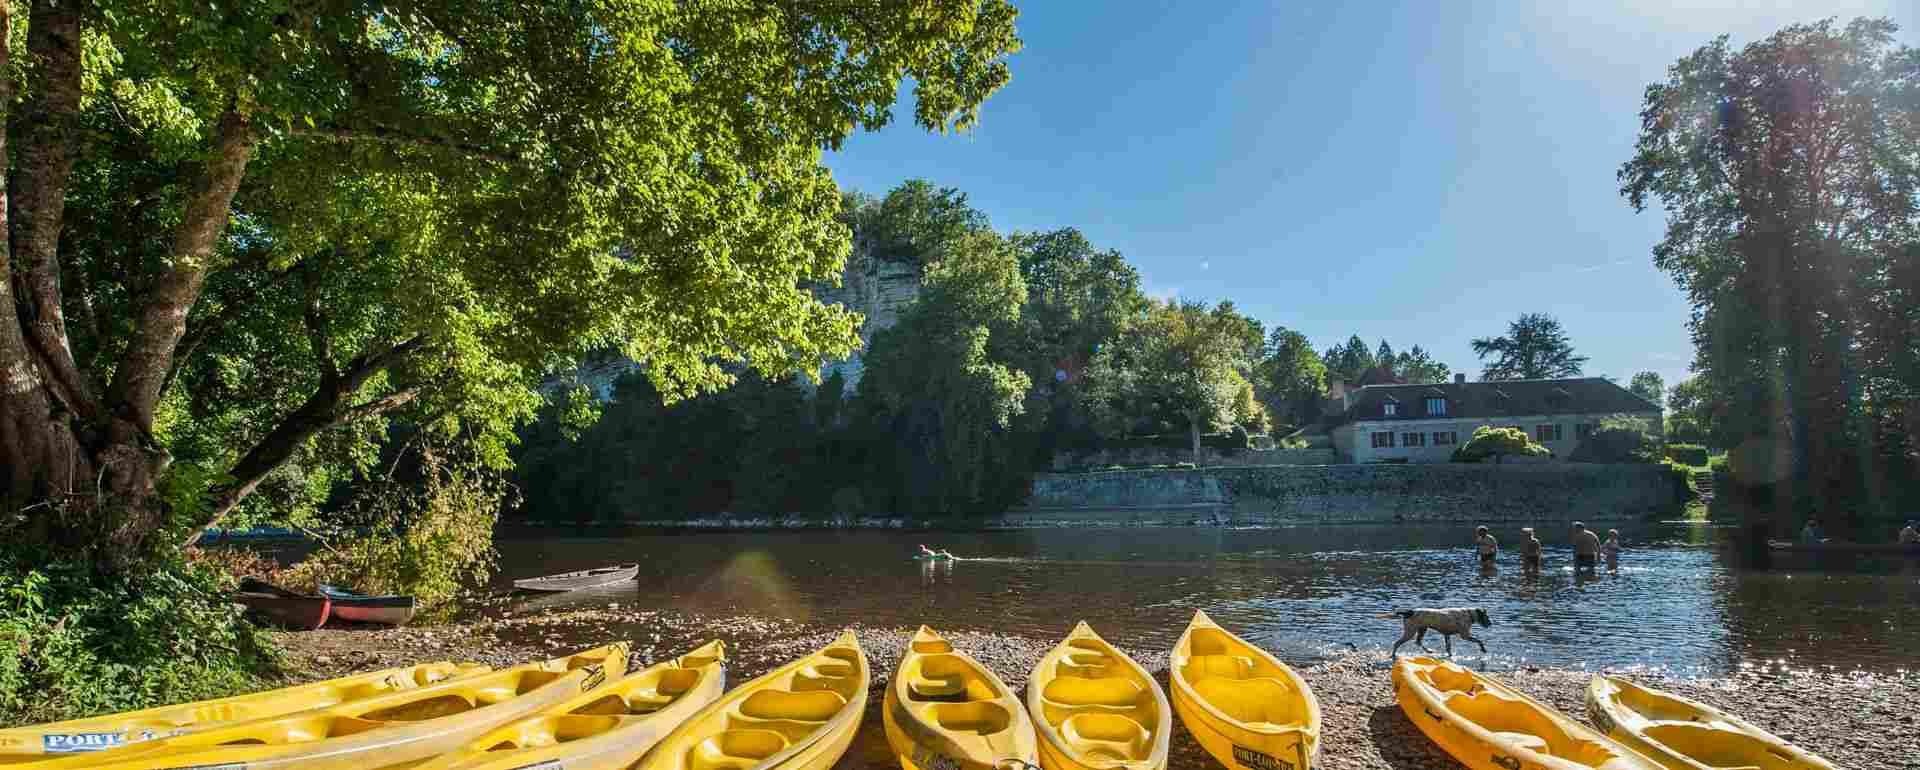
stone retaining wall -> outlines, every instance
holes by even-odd
[[[1192,449],[1164,447],[1130,448],[1055,452],[1051,465],[1055,472],[1068,472],[1083,469],[1099,469],[1108,466],[1135,466],[1168,465],[1193,462]],[[1299,465],[1325,465],[1337,462],[1337,456],[1331,448],[1286,449],[1222,449],[1202,447],[1200,464],[1205,467],[1225,467]]]

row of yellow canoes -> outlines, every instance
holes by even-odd
[[[625,643],[495,671],[476,664],[429,663],[250,695],[0,731],[0,767],[25,769],[204,770],[407,767],[446,770],[826,770],[841,758],[859,730],[872,679],[865,654],[850,631],[827,646],[730,691],[725,688],[725,647],[717,641],[631,674]],[[1197,613],[1169,655],[1171,700],[1142,666],[1081,623],[1035,665],[1022,700],[993,672],[924,626],[913,636],[884,696],[885,739],[905,770],[1158,770],[1166,767],[1174,714],[1205,750],[1225,767],[1241,770],[1308,770],[1319,752],[1320,705],[1304,680],[1279,660]],[[1396,697],[1408,717],[1439,746],[1474,770],[1833,770],[1831,765],[1729,714],[1611,677],[1596,677],[1587,696],[1596,731],[1484,675],[1432,658],[1412,658],[1392,668]]]

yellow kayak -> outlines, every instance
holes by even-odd
[[[489,671],[487,665],[438,662],[390,669],[255,693],[79,719],[0,730],[0,766],[39,761],[65,755],[106,751],[235,721],[268,717],[329,706],[396,691],[406,690],[474,673]]]
[[[1040,740],[1041,765],[1048,770],[1160,770],[1167,765],[1172,715],[1165,693],[1143,667],[1098,636],[1085,622],[1080,622],[1062,642],[1043,656],[1031,673],[1027,691],[1028,708]]]
[[[1427,736],[1466,767],[1481,770],[1660,770],[1658,765],[1588,727],[1502,683],[1452,663],[1425,657],[1401,659],[1391,670],[1397,699],[1406,716]]]
[[[416,766],[416,770],[511,770],[530,767],[564,768],[568,770],[618,770],[629,766],[683,721],[719,698],[725,689],[724,644],[716,639],[684,655],[572,697],[540,714],[494,729],[471,742],[467,747]]]
[[[1587,703],[1591,719],[1614,739],[1661,763],[1670,770],[1717,770],[1723,768],[1750,768],[1754,770],[1835,770],[1834,765],[1738,717],[1686,698],[1637,685],[1619,677],[1594,676],[1587,691]]]
[[[1297,673],[1270,654],[1216,625],[1204,612],[1196,611],[1193,620],[1174,646],[1169,662],[1172,706],[1196,741],[1223,766],[1248,770],[1305,770],[1315,764],[1322,718],[1318,701],[1305,681]]]
[[[130,746],[107,755],[87,755],[20,766],[15,768],[81,767],[117,770],[176,770],[182,768],[216,768],[238,770],[290,767],[318,769],[343,768],[363,769],[411,763],[460,747],[494,726],[538,712],[625,672],[626,646],[625,642],[571,656],[463,677],[332,706],[280,716],[239,722]]]
[[[683,723],[633,766],[637,770],[828,770],[845,753],[860,726],[870,686],[870,665],[851,630],[821,650],[779,668],[728,693]]]
[[[1034,726],[1018,699],[997,675],[960,651],[924,625],[914,635],[886,692],[883,716],[886,737],[904,770],[1021,770],[1039,764]]]

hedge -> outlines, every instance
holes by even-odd
[[[1709,459],[1709,451],[1705,446],[1697,444],[1668,444],[1665,449],[1665,456],[1679,463],[1690,466],[1699,467],[1708,465]]]

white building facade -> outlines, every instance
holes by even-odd
[[[1454,383],[1373,385],[1337,392],[1345,404],[1342,421],[1329,431],[1337,454],[1346,463],[1401,462],[1426,463],[1445,461],[1482,426],[1518,428],[1564,461],[1604,419],[1623,416],[1644,420],[1651,429],[1659,432],[1664,420],[1660,407],[1601,377],[1564,379],[1467,383],[1458,378]]]

